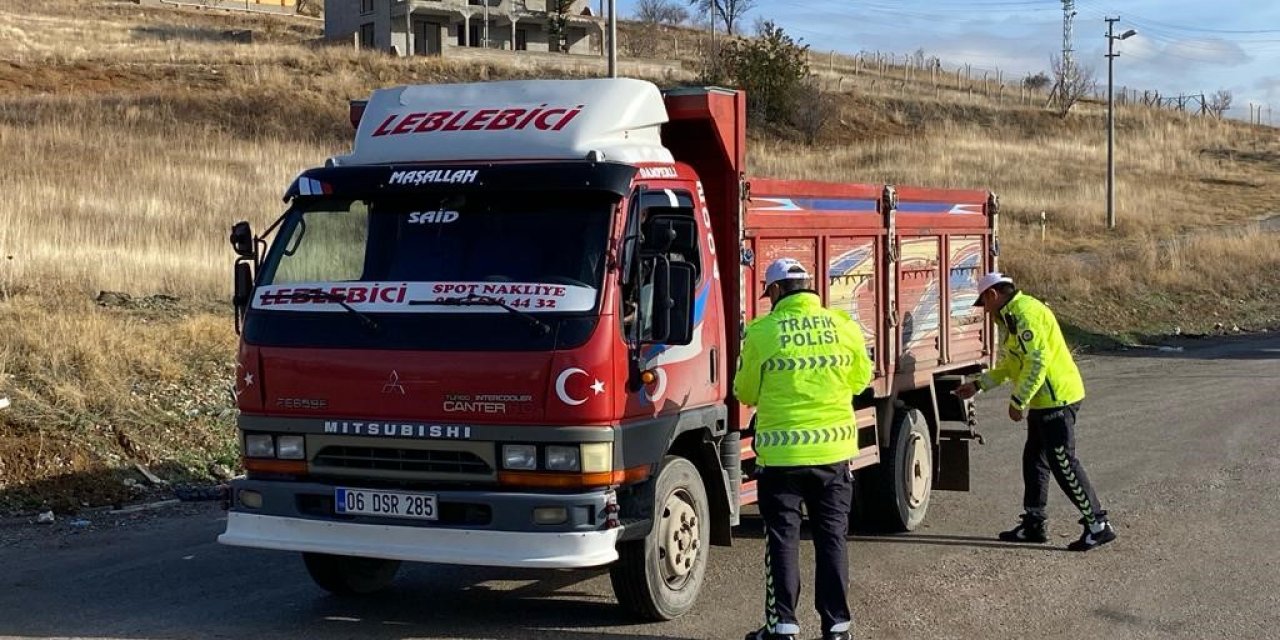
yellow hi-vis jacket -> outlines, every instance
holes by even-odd
[[[1019,292],[1000,310],[999,316],[1006,332],[995,367],[976,380],[979,389],[986,391],[1011,380],[1015,383],[1010,403],[1019,410],[1056,408],[1080,402],[1085,396],[1084,384],[1055,316],[1045,304],[1026,294]]]
[[[824,308],[817,293],[802,291],[783,297],[768,315],[754,320],[747,328],[733,389],[738,401],[757,407],[754,446],[760,466],[808,466],[834,464],[857,456],[857,433],[852,404],[854,397],[865,389],[874,374],[861,329],[845,312]]]

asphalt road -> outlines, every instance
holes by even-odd
[[[1021,429],[1006,420],[1001,398],[985,398],[980,408],[988,444],[975,450],[974,492],[967,494],[936,493],[926,529],[904,536],[853,539],[850,557],[857,636],[872,638],[1275,638],[1280,617],[1280,458],[1275,451],[1280,411],[1280,336],[1188,347],[1184,353],[1140,351],[1086,358],[1082,365],[1091,394],[1080,416],[1079,452],[1118,528],[1118,542],[1084,556],[1061,549],[1080,532],[1064,496],[1051,493],[1051,546],[1032,548],[999,544],[992,534],[1012,523],[1019,510]],[[0,636],[28,638],[558,638],[562,639],[737,638],[760,622],[762,544],[757,520],[749,520],[736,547],[714,551],[704,592],[694,613],[667,624],[630,625],[612,603],[607,576],[600,572],[530,572],[420,565],[406,568],[393,591],[369,599],[344,602],[312,586],[297,556],[222,547],[214,543],[222,514],[208,503],[115,521],[97,520],[88,528],[10,524],[0,528]],[[817,616],[804,611],[805,638],[817,636]]]

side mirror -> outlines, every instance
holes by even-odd
[[[694,289],[696,278],[696,271],[692,265],[685,263],[671,263],[663,257],[655,258],[653,279],[652,342],[670,345],[688,345],[693,341],[694,321]]]
[[[655,254],[665,254],[674,253],[689,257],[696,256],[698,248],[698,234],[697,225],[690,209],[683,208],[662,207],[649,209],[649,217],[642,228],[643,242],[641,248],[643,252]]]
[[[241,258],[256,258],[256,245],[250,224],[246,221],[241,221],[233,225],[230,235],[230,242],[233,249]]]
[[[238,308],[242,308],[247,307],[251,299],[254,287],[252,268],[250,264],[246,262],[237,262],[234,269],[234,283],[233,304]]]
[[[239,333],[244,315],[252,299],[254,288],[254,281],[252,268],[249,262],[242,260],[236,263],[234,269],[234,285],[232,302],[235,310],[237,334]]]
[[[358,129],[360,123],[367,106],[368,100],[349,100],[349,119],[353,129]]]

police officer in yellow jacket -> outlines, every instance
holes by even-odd
[[[816,550],[816,601],[825,640],[847,640],[852,620],[847,599],[848,568],[845,540],[852,494],[850,460],[857,455],[857,437],[852,400],[868,386],[873,374],[862,332],[848,314],[825,308],[801,262],[783,257],[766,270],[765,293],[772,302],[772,312],[748,325],[733,391],[740,402],[756,407],[754,447],[757,455],[759,506],[767,531],[765,626],[747,635],[747,640],[793,639],[800,631],[795,611],[800,590],[799,543],[802,503],[807,506]]]
[[[1083,535],[1067,547],[1072,550],[1087,551],[1114,540],[1116,535],[1075,452],[1074,426],[1078,410],[1085,395],[1083,381],[1053,313],[1044,303],[1017,290],[1011,278],[997,272],[984,275],[979,282],[979,297],[974,306],[981,305],[987,313],[996,316],[1005,333],[996,366],[976,380],[961,386],[955,393],[963,399],[1012,381],[1014,385],[1008,410],[1010,420],[1021,421],[1025,415],[1029,425],[1023,454],[1024,508],[1021,524],[998,535],[1001,541],[1043,543],[1047,541],[1045,508],[1047,503],[1048,478],[1051,473],[1082,515]]]

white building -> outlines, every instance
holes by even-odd
[[[557,14],[548,11],[549,3],[553,8],[556,0],[328,0],[325,11],[325,37],[331,40],[351,40],[358,37],[359,46],[406,55],[447,55],[454,47],[484,47],[514,51],[557,51],[551,41],[551,25]],[[567,12],[564,47],[569,54],[601,54],[605,22],[591,10],[589,0],[574,0]]]

